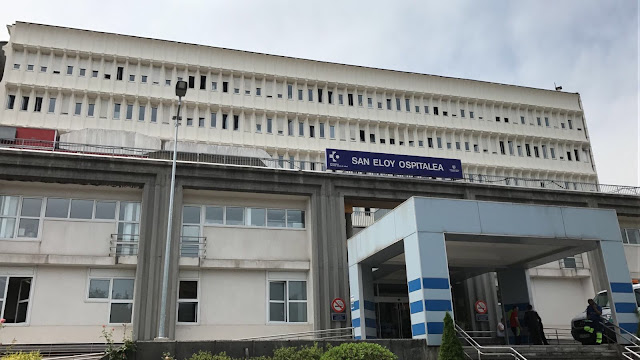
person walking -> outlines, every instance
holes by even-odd
[[[602,308],[593,301],[593,299],[588,299],[588,306],[586,309],[586,322],[583,330],[590,334],[596,333],[596,339],[595,343],[599,346],[602,342],[602,331],[603,331],[601,322]]]
[[[501,318],[498,324],[497,325],[497,334],[498,340],[500,345],[504,345],[506,344],[505,339],[505,331],[504,318]]]
[[[532,305],[528,304],[524,317],[524,324],[527,328],[529,333],[530,341],[533,345],[543,345],[542,336],[541,319],[538,313],[533,309]]]
[[[521,334],[520,323],[518,317],[518,309],[516,305],[515,304],[509,314],[509,321],[511,329],[514,335],[515,341],[515,345],[520,345],[521,343]]]

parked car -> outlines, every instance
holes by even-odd
[[[582,343],[583,345],[594,344],[596,335],[584,331],[586,316],[586,310],[575,317],[571,320],[571,333],[574,339]],[[598,293],[594,298],[594,302],[602,308],[602,318],[606,325],[611,321],[611,308],[610,308],[608,292],[606,290]],[[612,323],[611,325],[605,327],[603,335],[603,341],[608,342],[615,341],[615,330]],[[633,284],[633,290],[635,294],[637,305],[640,311],[640,284]],[[585,301],[585,309],[587,305]]]

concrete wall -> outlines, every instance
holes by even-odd
[[[547,277],[531,277],[531,289],[533,296],[533,303],[534,309],[538,311],[542,319],[544,325],[547,329],[551,328],[570,329],[571,325],[571,319],[586,309],[587,305],[586,301],[594,296],[593,286],[590,278],[569,278]]]

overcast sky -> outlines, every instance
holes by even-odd
[[[11,24],[18,20],[178,41],[335,62],[552,89],[555,82],[566,91],[581,93],[600,181],[609,184],[640,185],[638,106],[638,56],[639,10],[637,0],[517,0],[420,1],[338,0],[309,1],[293,0],[246,1],[236,0],[218,1],[202,0],[160,1],[21,0],[1,3],[0,24]],[[8,40],[8,34],[0,30],[0,40]]]

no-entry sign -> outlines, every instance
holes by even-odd
[[[331,307],[334,312],[340,313],[344,312],[346,308],[346,304],[344,300],[340,298],[335,298],[331,303]]]
[[[475,311],[479,314],[486,314],[488,310],[488,308],[486,302],[482,300],[478,300],[475,304]]]

